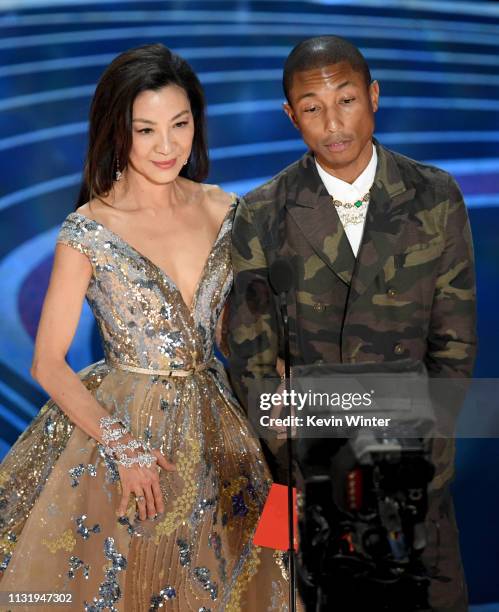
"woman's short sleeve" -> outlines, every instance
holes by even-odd
[[[95,229],[96,222],[85,217],[72,212],[64,221],[57,237],[57,243],[68,245],[84,254],[91,260],[94,253]]]

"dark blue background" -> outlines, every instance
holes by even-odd
[[[475,374],[480,377],[497,377],[498,330],[494,299],[498,288],[499,168],[499,2],[396,1],[306,2],[292,0],[268,2],[216,0],[172,2],[55,2],[3,0],[0,16],[0,353],[0,455],[4,454],[44,401],[44,395],[28,376],[35,331],[49,274],[56,228],[73,207],[85,149],[85,130],[90,97],[103,68],[118,53],[135,45],[160,41],[187,57],[203,80],[209,105],[209,135],[212,165],[210,181],[242,193],[296,159],[304,148],[281,110],[280,74],[285,56],[299,40],[313,35],[333,33],[348,37],[363,50],[381,87],[381,107],[377,117],[377,136],[383,144],[418,160],[430,161],[454,173],[465,194],[474,235],[478,282],[479,354]],[[495,440],[458,440],[457,477],[454,487],[463,554],[473,603],[499,601],[497,574],[498,445]],[[101,356],[99,341],[87,308],[68,360],[77,369]]]

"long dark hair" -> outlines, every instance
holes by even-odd
[[[190,66],[186,61],[160,43],[146,45],[129,50],[115,58],[105,71],[98,84],[91,104],[89,122],[89,139],[83,179],[77,203],[77,208],[95,197],[106,196],[111,191],[119,159],[120,170],[126,169],[132,142],[132,113],[134,101],[138,94],[146,90],[158,90],[170,84],[174,84],[182,88],[188,96],[194,121],[194,133],[192,151],[187,164],[182,168],[180,175],[198,182],[204,180],[208,174],[209,167],[206,134],[205,104],[203,91],[199,80]]]

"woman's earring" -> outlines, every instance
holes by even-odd
[[[115,181],[120,181],[122,177],[122,173],[119,166],[119,159],[117,156],[116,161],[116,162]]]
[[[189,157],[184,163],[183,165],[186,166],[188,164],[189,160]]]

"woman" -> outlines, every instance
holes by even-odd
[[[213,355],[214,334],[232,281],[229,252],[233,198],[216,187],[201,184],[207,173],[203,94],[198,80],[186,62],[161,45],[149,45],[126,52],[114,60],[100,79],[91,108],[89,148],[79,209],[66,218],[58,238],[54,266],[37,336],[32,373],[52,398],[3,461],[0,473],[1,540],[4,553],[1,589],[5,592],[60,593],[71,610],[136,612],[164,607],[169,610],[284,610],[287,589],[273,552],[252,546],[252,536],[269,487],[269,475],[261,453],[229,389],[223,369]],[[93,310],[103,340],[105,360],[77,376],[65,362],[85,295]],[[23,606],[11,598],[13,610]]]

